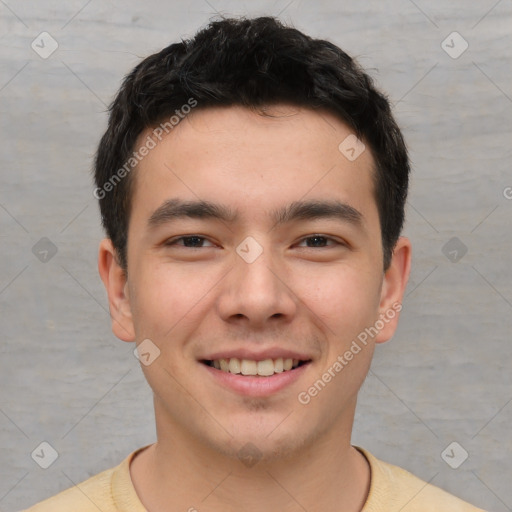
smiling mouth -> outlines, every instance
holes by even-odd
[[[208,360],[201,361],[203,364],[224,372],[234,374],[238,374],[246,376],[252,376],[269,377],[279,373],[291,371],[312,361],[310,360],[301,360],[288,358],[266,359],[261,361],[233,358],[228,359]]]

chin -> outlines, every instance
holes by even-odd
[[[270,422],[259,423],[251,422],[238,423],[236,430],[232,430],[233,436],[223,440],[210,438],[206,441],[212,450],[230,459],[237,459],[245,465],[250,468],[257,463],[271,463],[293,458],[304,453],[305,449],[321,436],[321,432],[306,431],[304,423],[300,424],[294,424],[290,421],[289,425],[284,424],[288,421],[282,417],[278,421]]]

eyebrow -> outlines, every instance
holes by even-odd
[[[362,224],[363,216],[358,210],[346,203],[336,200],[311,200],[307,201],[296,201],[282,208],[270,211],[270,217],[275,226],[289,223],[300,220],[310,220],[331,218],[358,226]],[[231,209],[227,206],[203,200],[185,201],[177,198],[173,198],[166,201],[154,211],[148,220],[148,228],[152,229],[171,221],[182,218],[207,219],[218,220],[228,223],[235,223],[239,217],[238,212]]]

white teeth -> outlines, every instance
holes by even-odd
[[[229,372],[234,374],[238,374],[241,373],[240,364],[240,360],[236,358],[231,358],[229,361]]]
[[[258,373],[258,363],[255,361],[247,360],[243,359],[245,360],[241,360],[240,366],[241,372],[244,375],[257,375]]]
[[[210,363],[213,367],[222,371],[234,374],[240,374],[248,376],[256,376],[256,375],[264,377],[269,376],[296,368],[298,367],[300,361],[298,359],[286,358],[269,359],[258,361],[234,358],[222,359],[214,360]]]
[[[259,361],[257,364],[257,371],[258,375],[263,376],[269,376],[273,375],[275,371],[274,368],[274,363],[272,359],[265,359],[267,360]]]

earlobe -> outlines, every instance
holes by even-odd
[[[120,339],[124,341],[130,342],[135,340],[135,336],[130,302],[128,294],[128,284],[125,271],[119,264],[116,256],[116,252],[110,239],[103,239],[100,244],[98,256],[98,270],[107,292],[113,333]]]
[[[375,343],[382,343],[389,340],[395,332],[398,324],[399,313],[402,308],[402,302],[405,289],[409,278],[411,262],[411,244],[408,238],[404,237],[400,237],[395,246],[391,262],[385,273],[381,293],[381,299],[379,307],[379,333],[375,339]]]

